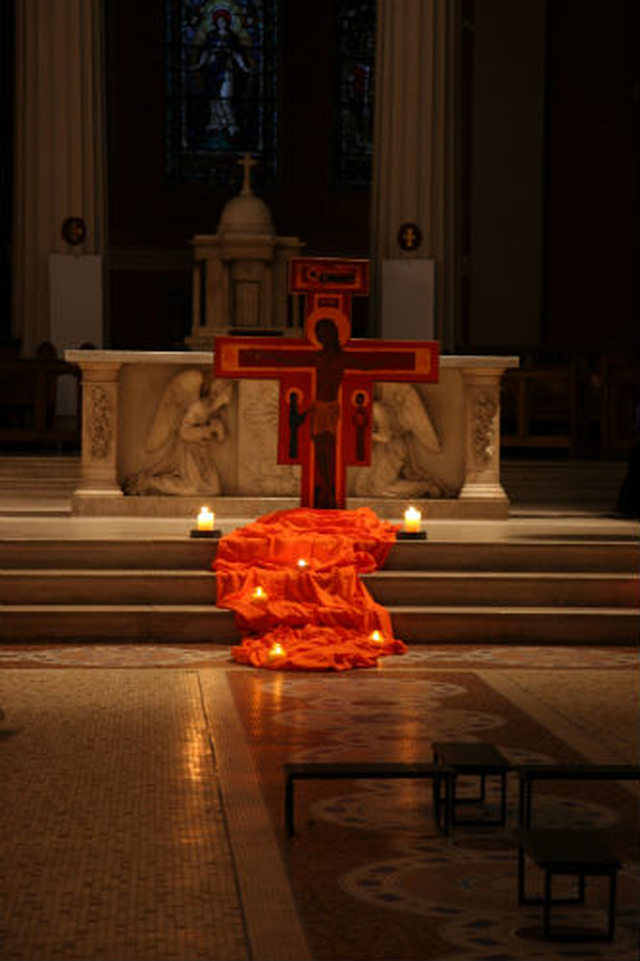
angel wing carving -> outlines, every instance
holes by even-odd
[[[447,484],[434,474],[430,466],[430,455],[442,449],[441,442],[424,401],[414,385],[402,383],[377,384],[373,408],[372,458],[370,469],[359,472],[355,484],[355,493],[359,496],[402,497],[447,497],[452,493]]]

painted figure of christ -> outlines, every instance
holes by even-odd
[[[315,456],[314,503],[317,508],[335,508],[337,504],[337,438],[341,414],[340,387],[343,379],[346,357],[339,340],[338,330],[333,320],[326,318],[318,322],[315,329],[316,337],[322,348],[317,360],[317,369],[315,398],[310,411],[311,421],[310,425],[311,439],[314,446]]]
[[[332,317],[323,317],[314,324],[312,338],[321,349],[312,350],[301,345],[301,349],[284,352],[277,347],[270,348],[248,346],[242,352],[242,363],[246,368],[279,366],[283,371],[287,368],[298,370],[302,368],[312,369],[314,385],[308,410],[295,413],[305,415],[309,422],[310,435],[314,450],[313,462],[314,466],[312,506],[320,509],[338,507],[338,437],[341,415],[341,404],[340,391],[346,366],[351,366],[350,359],[343,349],[337,324]],[[297,404],[298,393],[293,392],[293,398]]]
[[[344,508],[346,495],[346,468],[349,464],[364,465],[369,464],[372,391],[374,381],[433,381],[437,379],[438,344],[395,341],[350,340],[350,321],[341,310],[319,307],[308,316],[306,326],[307,340],[285,339],[275,344],[272,339],[260,338],[248,342],[246,338],[218,337],[215,346],[215,373],[222,377],[277,378],[281,383],[279,462],[302,464],[301,506],[323,509]]]

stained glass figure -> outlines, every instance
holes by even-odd
[[[275,176],[276,133],[276,0],[166,0],[167,56],[167,169],[170,177],[184,183],[209,183],[216,186],[229,186],[237,180],[237,159],[247,152],[259,157],[262,186]]]

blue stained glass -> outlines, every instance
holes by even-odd
[[[375,39],[375,0],[342,0],[337,5],[336,22],[337,70],[338,74],[337,143],[337,179],[340,186],[366,186],[370,185],[373,130]]]
[[[263,185],[275,177],[276,136],[276,0],[166,0],[167,96],[167,171],[171,177],[185,183],[208,183],[218,186],[226,186],[237,181],[237,159],[248,152],[261,159],[254,181]]]

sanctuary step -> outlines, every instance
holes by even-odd
[[[512,505],[557,505],[609,510],[614,508],[619,490],[626,473],[627,463],[623,460],[576,460],[503,458],[501,464],[501,481]],[[81,470],[80,457],[76,455],[53,455],[36,455],[0,456],[0,507],[3,498],[17,496],[28,500],[63,496],[70,500],[79,482]]]
[[[43,455],[39,456],[0,456],[0,516],[70,516],[72,495],[80,482],[80,456]]]
[[[502,457],[501,465],[501,482],[512,504],[527,505],[541,504],[605,510],[613,510],[627,470],[627,460],[580,460],[576,459],[558,460],[521,459]]]
[[[385,569],[364,577],[373,597],[389,608],[396,635],[410,643],[448,642],[567,643],[638,645],[640,578],[638,574],[638,546],[634,540],[599,541],[584,542],[398,542],[392,548]],[[215,575],[210,571],[215,545],[183,536],[120,540],[7,538],[1,541],[0,602],[0,639],[11,642],[57,640],[213,641],[229,644],[238,641],[232,613],[215,608]]]
[[[15,494],[27,498],[36,498],[50,495],[71,497],[78,484],[80,476],[80,457],[75,455],[63,456],[38,456],[27,455],[23,456],[0,456],[0,496]]]
[[[375,600],[384,605],[412,607],[428,605],[469,606],[504,605],[511,607],[535,605],[594,608],[600,607],[617,608],[633,607],[638,595],[638,579],[634,574],[614,573],[536,573],[440,571],[385,571],[363,576],[363,580]],[[106,570],[34,570],[0,570],[0,603],[81,604],[215,604],[216,592],[215,575],[210,571]]]

